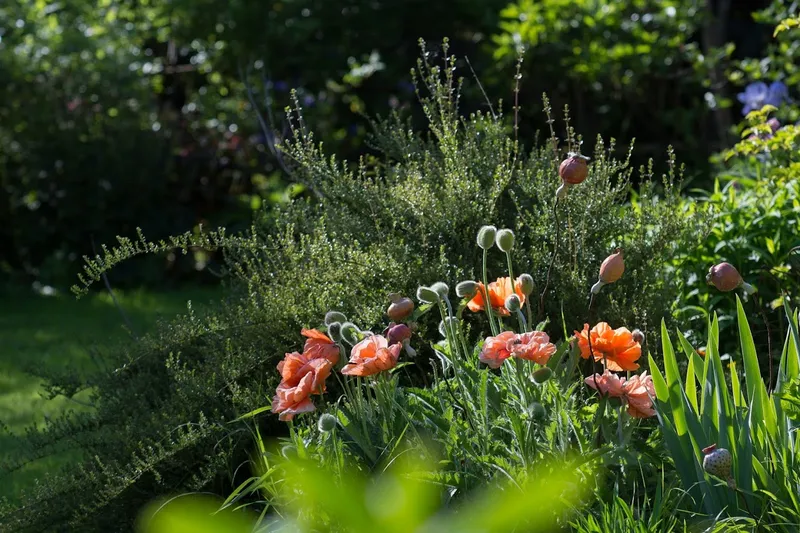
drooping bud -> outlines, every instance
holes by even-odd
[[[435,282],[430,288],[438,294],[441,299],[447,299],[449,295],[449,288],[447,284],[443,282]]]
[[[491,248],[494,244],[497,231],[496,226],[486,225],[481,227],[477,235],[477,243],[482,249],[487,250]]]
[[[702,450],[704,454],[703,465],[704,470],[710,474],[726,480],[731,487],[733,480],[731,476],[732,456],[728,450],[723,448],[717,448],[714,444],[707,447]]]
[[[438,293],[430,287],[420,286],[417,290],[416,296],[418,300],[424,303],[438,303],[440,298]]]
[[[616,282],[621,277],[624,272],[624,265],[623,252],[618,248],[615,253],[606,258],[601,265],[599,273],[599,277],[597,283],[592,287],[591,292],[597,294],[603,285],[604,285]]]
[[[330,338],[336,343],[341,342],[342,338],[341,329],[342,331],[342,326],[340,322],[333,322],[327,325],[327,333]]]
[[[386,335],[389,345],[400,343],[408,339],[412,336],[412,331],[407,325],[403,324],[397,324],[389,327],[386,333]]]
[[[320,432],[327,433],[332,431],[336,428],[337,424],[336,417],[328,413],[323,413],[320,417],[318,421],[318,428]]]
[[[738,288],[741,286],[748,294],[752,294],[757,291],[753,286],[743,280],[737,269],[727,262],[723,262],[711,267],[706,277],[706,281],[710,284],[715,286],[719,290],[723,292],[729,292]]]
[[[341,338],[346,342],[352,345],[357,344],[360,340],[360,331],[358,327],[351,322],[346,322],[341,325]]]
[[[531,415],[533,419],[538,420],[545,418],[546,414],[546,410],[542,404],[537,402],[534,402],[529,405],[528,410]]]
[[[347,321],[347,317],[343,313],[336,311],[330,311],[325,315],[324,322],[327,327],[332,323],[337,322],[341,323]]]
[[[456,285],[456,295],[461,298],[472,298],[477,292],[479,288],[479,284],[474,281],[462,281]]]
[[[387,315],[391,321],[402,321],[410,316],[414,309],[414,303],[410,298],[404,297],[394,294],[389,297],[395,296],[397,297],[391,300],[392,302],[387,310]]]
[[[517,281],[519,285],[519,288],[523,295],[528,296],[533,292],[534,288],[534,281],[531,275],[526,273],[521,275],[520,275]]]
[[[562,162],[559,167],[559,176],[561,177],[562,181],[570,185],[576,185],[582,183],[588,175],[587,157],[576,154],[570,154],[569,157]]]
[[[506,299],[504,304],[506,309],[511,313],[515,313],[520,310],[521,306],[521,302],[519,296],[515,294],[510,294]]]
[[[638,329],[634,329],[632,333],[632,338],[634,342],[641,344],[645,341],[645,337],[642,331]]]
[[[545,366],[533,372],[532,376],[533,382],[539,385],[544,383],[549,380],[553,376],[553,372],[550,368]]]
[[[513,248],[515,240],[515,236],[512,230],[508,229],[503,229],[498,231],[496,237],[496,243],[499,249],[504,252],[509,252]]]
[[[439,322],[439,333],[444,337],[448,337],[448,332],[452,329],[457,330],[457,326],[458,322],[455,317],[447,317],[443,320]]]

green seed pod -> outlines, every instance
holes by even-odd
[[[497,231],[496,226],[487,225],[482,227],[481,227],[477,235],[477,242],[480,248],[487,250],[491,248],[494,244]]]
[[[504,252],[509,252],[513,248],[515,240],[515,235],[512,230],[508,229],[503,229],[498,231],[496,237],[496,243],[499,249]]]
[[[333,431],[337,425],[337,421],[336,417],[328,413],[323,413],[320,417],[318,421],[318,428],[320,432],[327,433]]]
[[[416,296],[419,301],[423,303],[436,303],[440,300],[440,296],[436,291],[429,287],[420,286],[417,290]]]
[[[343,313],[336,311],[329,311],[325,316],[324,322],[327,327],[332,323],[337,322],[342,323],[347,321],[347,317]]]
[[[553,371],[548,367],[543,367],[533,372],[532,376],[534,383],[540,385],[544,383],[550,379],[553,375]]]
[[[456,295],[461,298],[471,298],[477,293],[479,286],[478,282],[470,281],[462,281],[456,285]]]

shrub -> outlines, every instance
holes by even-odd
[[[597,143],[587,182],[574,187],[556,209],[557,169],[566,147],[578,147],[581,140],[570,134],[564,147],[553,134],[546,145],[526,152],[510,137],[502,114],[457,115],[460,80],[456,80],[450,56],[440,66],[421,60],[417,72],[422,110],[429,120],[427,131],[415,131],[397,115],[375,123],[372,144],[379,155],[362,158],[356,166],[325,155],[297,109],[289,118],[293,133],[283,149],[295,164],[293,173],[314,195],[265,214],[249,235],[231,237],[222,232],[186,235],[163,243],[121,240],[118,247],[88,261],[79,294],[113,266],[142,253],[197,247],[225,250],[232,297],[203,316],[191,312],[152,336],[112,355],[110,372],[97,375],[84,385],[94,387],[95,412],[53,423],[43,434],[29,436],[26,460],[70,445],[84,450],[87,462],[53,476],[31,491],[21,507],[9,506],[1,513],[3,524],[15,531],[39,530],[61,524],[83,531],[129,528],[146,498],[178,491],[211,490],[226,482],[244,453],[241,432],[227,422],[262,405],[274,379],[273,365],[295,342],[292,333],[335,308],[366,327],[379,322],[389,292],[412,294],[420,281],[476,279],[480,262],[471,255],[476,224],[487,222],[516,230],[519,270],[530,272],[544,298],[543,310],[533,309],[547,323],[579,327],[587,319],[586,300],[602,259],[620,245],[626,252],[626,274],[612,292],[597,301],[593,311],[611,323],[637,326],[652,336],[659,319],[670,316],[678,278],[667,266],[676,249],[688,245],[699,224],[676,209],[681,202],[673,176],[665,176],[662,189],[648,182],[631,203],[627,202],[631,165],[613,158],[601,141]],[[491,272],[501,272],[505,261],[498,257],[488,264]],[[422,320],[421,331],[432,331],[437,324]],[[268,435],[281,431],[270,423],[261,429]],[[422,366],[432,355],[422,350],[417,357]],[[647,180],[652,175],[645,167],[640,174]],[[557,237],[558,253],[550,260]]]

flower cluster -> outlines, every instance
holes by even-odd
[[[779,80],[768,85],[763,82],[757,82],[751,83],[745,87],[745,90],[737,95],[738,100],[743,104],[742,114],[746,115],[752,111],[756,111],[761,109],[766,105],[771,105],[777,107],[789,100],[787,86]]]
[[[597,390],[604,396],[612,398],[620,398],[627,407],[627,411],[632,417],[643,418],[654,416],[653,399],[655,395],[655,390],[651,376],[647,375],[647,371],[629,378],[620,377],[606,369],[603,374],[595,374],[585,379],[587,385]]]
[[[493,369],[499,368],[505,360],[511,357],[533,361],[541,365],[545,365],[556,350],[555,345],[549,342],[549,337],[545,332],[536,331],[517,334],[511,331],[506,331],[494,337],[486,338],[478,359]]]
[[[289,421],[297,414],[314,411],[315,407],[310,398],[311,394],[322,394],[325,389],[325,381],[330,374],[333,367],[339,360],[339,348],[328,336],[314,329],[302,329],[301,334],[307,338],[303,353],[294,352],[285,354],[284,359],[276,366],[282,378],[272,402],[272,411],[278,414],[281,421]]]
[[[593,355],[595,361],[603,361],[609,371],[631,371],[636,370],[640,367],[636,362],[641,356],[641,347],[640,342],[636,341],[632,332],[624,327],[613,329],[605,322],[600,322],[589,331],[589,325],[585,323],[583,331],[574,331],[582,357],[586,359]],[[590,345],[590,334],[591,336],[591,348]]]

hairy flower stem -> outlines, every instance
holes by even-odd
[[[753,294],[753,302],[755,306],[759,311],[764,322],[766,329],[767,336],[768,366],[769,377],[768,378],[768,386],[767,391],[772,392],[773,366],[773,362],[771,344],[771,331],[768,319],[761,304],[760,299],[757,292]]]
[[[520,332],[523,333],[528,332],[528,326],[525,318],[524,315],[521,310],[518,310],[517,313],[520,328]]]
[[[497,336],[499,332],[492,317],[491,302],[489,295],[488,283],[487,266],[488,250],[484,249],[483,252],[482,273],[484,289],[483,300],[484,298],[484,306],[492,335]]]
[[[516,292],[515,280],[513,272],[511,253],[510,251],[505,253],[506,255],[508,270],[510,280],[512,289],[512,294]]]
[[[548,268],[544,285],[540,296],[539,307],[537,316],[537,320],[541,319],[541,317],[544,311],[544,304],[545,298],[549,284],[551,274],[558,251],[560,236],[560,226],[558,218],[558,207],[559,199],[557,196],[553,208],[553,213],[556,231],[555,232],[555,236],[553,249],[550,262]]]
[[[602,398],[603,394],[597,382],[597,374],[594,370],[595,360],[591,340],[591,332],[592,328],[591,323],[591,312],[594,301],[594,293],[591,293],[589,305],[587,311],[588,318],[587,319],[587,327],[588,325],[587,338],[590,355],[589,359],[591,363],[595,387]],[[607,363],[605,355],[603,353],[603,362],[604,368],[607,368]]]

